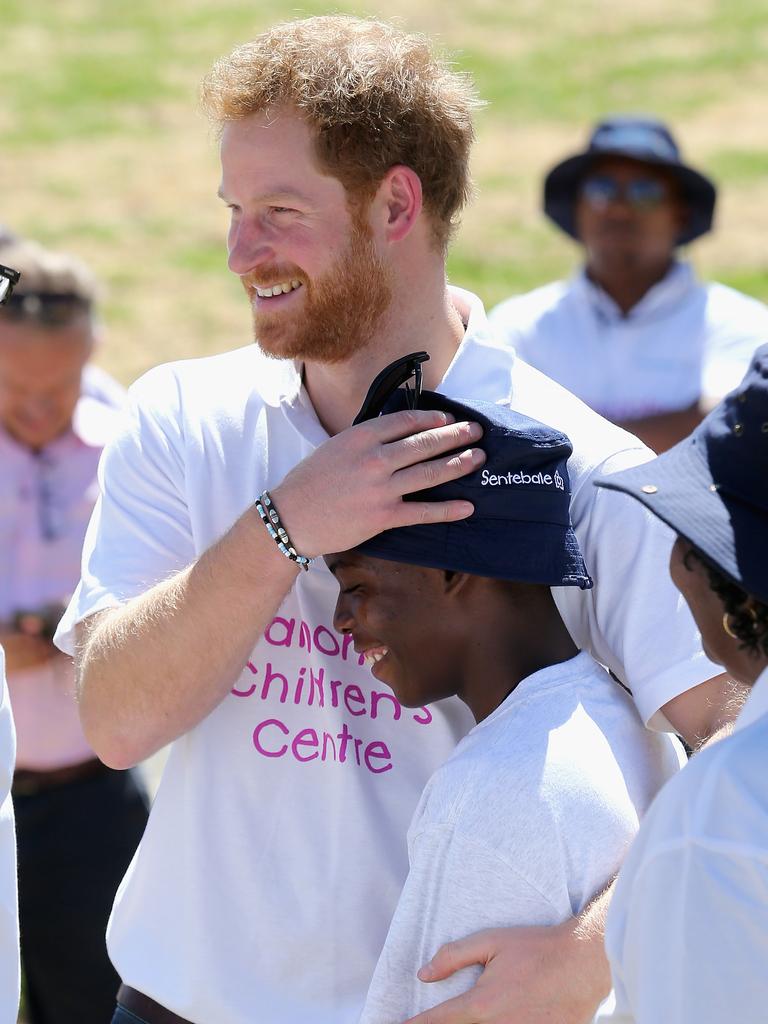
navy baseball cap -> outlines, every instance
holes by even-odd
[[[422,391],[417,407],[451,413],[456,419],[477,421],[483,428],[482,446],[487,460],[481,468],[459,479],[406,496],[406,500],[469,500],[476,509],[470,517],[459,522],[417,525],[385,531],[358,546],[357,550],[377,558],[507,580],[587,589],[592,586],[570,519],[570,483],[566,464],[573,448],[566,435],[504,406],[476,400],[455,401],[435,392]],[[400,388],[389,398],[382,412],[394,412],[409,407],[409,396]]]
[[[651,118],[629,115],[615,115],[599,123],[592,132],[586,150],[561,161],[547,174],[544,184],[544,210],[548,217],[574,239],[578,240],[575,222],[575,203],[580,184],[594,162],[603,157],[618,156],[666,168],[677,180],[689,214],[677,241],[679,245],[687,243],[711,230],[716,200],[716,187],[710,179],[682,162],[678,145],[668,127],[662,122]]]
[[[648,463],[598,479],[597,486],[620,491],[636,499],[688,541],[742,589],[764,603],[768,603],[768,343],[757,349],[742,383],[721,402],[686,439]]]

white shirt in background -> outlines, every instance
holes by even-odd
[[[19,1006],[20,982],[19,937],[16,863],[16,848],[13,807],[10,793],[15,761],[15,732],[5,680],[5,655],[0,645],[0,1024],[15,1024]]]
[[[423,709],[403,709],[331,624],[339,587],[320,558],[297,581],[228,695],[209,716],[173,744],[142,842],[117,895],[108,933],[109,954],[124,981],[195,1024],[252,1024],[256,1007],[260,1024],[356,1024],[407,872],[406,831],[425,784],[473,722],[457,697]],[[259,495],[327,439],[293,363],[267,359],[254,344],[232,353],[155,368],[133,386],[128,429],[106,449],[99,471],[103,492],[86,535],[82,581],[60,626],[57,640],[71,651],[75,622],[132,598],[191,563],[220,538]],[[651,458],[637,439],[607,422],[492,339],[481,303],[466,293],[453,293],[468,330],[440,388],[448,397],[510,402],[515,409],[567,432],[576,450],[569,461],[574,528],[596,587],[586,592],[570,586],[552,592],[575,642],[629,683],[644,720],[655,716],[666,701],[719,672],[702,654],[697,631],[667,572],[672,534],[638,504],[591,485],[595,476]]]
[[[514,346],[519,356],[574,393],[607,419],[618,422],[685,409],[702,397],[712,406],[740,383],[756,347],[768,340],[768,308],[760,302],[722,284],[699,282],[690,264],[675,262],[665,278],[655,286],[625,315],[612,299],[581,270],[570,280],[556,282],[504,301],[489,314],[489,321],[501,340]]]
[[[685,756],[680,745],[669,736],[645,729],[628,694],[584,651],[567,662],[548,667],[524,679],[492,714],[474,727],[427,785],[408,832],[410,869],[369,992],[360,1024],[397,1024],[471,988],[482,970],[479,966],[461,970],[444,981],[426,984],[416,980],[416,969],[430,960],[440,946],[484,928],[555,925],[580,912],[615,876],[645,810],[662,784],[678,770]]]
[[[688,766],[661,792],[651,808],[620,873],[608,916],[606,942],[616,994],[615,1024],[763,1024],[768,1018],[768,719],[768,669],[761,674],[737,720],[733,734],[694,756]]]

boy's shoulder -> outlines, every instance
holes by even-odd
[[[463,738],[450,758],[434,774],[425,789],[420,810],[422,818],[441,819],[470,830],[489,817],[488,808],[508,819],[511,811],[517,819],[532,804],[545,809],[551,802],[548,791],[556,780],[558,798],[566,801],[572,780],[583,790],[583,773],[591,759],[588,740],[606,724],[597,725],[591,708],[602,703],[610,710],[606,718],[638,717],[628,696],[585,651],[567,662],[548,667],[524,679],[497,709]]]

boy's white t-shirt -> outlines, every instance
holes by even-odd
[[[645,729],[628,694],[584,651],[565,663],[554,665],[527,677],[488,718],[477,724],[427,784],[408,833],[410,869],[374,975],[360,1024],[397,1024],[471,988],[482,970],[479,966],[462,969],[444,981],[422,984],[415,975],[419,966],[428,962],[443,944],[485,928],[555,925],[578,913],[613,879],[639,826],[639,820],[660,787],[680,766],[685,757],[680,744],[667,735]]]
[[[473,723],[458,698],[416,711],[403,709],[331,627],[338,586],[321,559],[302,573],[226,699],[204,720],[173,744],[144,837],[117,895],[108,931],[109,952],[123,981],[196,1024],[275,1024],[351,1024],[357,1019],[407,871],[406,830],[424,785]],[[95,612],[128,600],[197,559],[269,488],[326,439],[293,364],[271,360],[251,346],[228,354],[156,368],[134,385],[128,429],[106,450],[99,472],[103,492],[86,536],[81,583],[60,626],[57,641],[71,653],[75,623]],[[636,439],[608,423],[490,338],[482,305],[464,292],[454,298],[468,325],[466,336],[440,387],[449,397],[509,401],[519,410],[567,432],[575,446],[570,462],[574,522],[595,589],[562,588],[554,596],[574,639],[631,684],[642,715],[650,719],[667,700],[718,672],[702,655],[691,617],[667,578],[671,536],[636,503],[591,486],[594,475],[651,457]],[[183,700],[183,678],[175,683]]]
[[[15,733],[5,675],[5,655],[0,645],[0,1024],[15,1024],[18,1012],[20,988],[19,933],[17,894],[16,845],[12,799],[10,794],[15,762]]]

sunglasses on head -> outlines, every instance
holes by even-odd
[[[7,303],[11,296],[15,285],[17,284],[20,278],[20,272],[0,264],[0,305]]]
[[[14,321],[33,320],[43,325],[52,327],[66,325],[90,310],[90,303],[78,295],[70,293],[28,292],[29,293],[8,295],[2,312],[4,319]]]
[[[613,203],[622,200],[635,210],[649,210],[657,207],[669,198],[669,191],[664,183],[652,178],[636,178],[626,182],[620,182],[608,175],[591,175],[582,182],[579,191],[581,198],[597,209],[602,209]]]
[[[409,354],[394,361],[384,368],[376,377],[371,385],[361,408],[353,421],[353,425],[378,417],[392,394],[399,388],[403,388],[406,394],[407,409],[417,409],[422,390],[422,363],[430,359],[428,352],[422,351]]]

